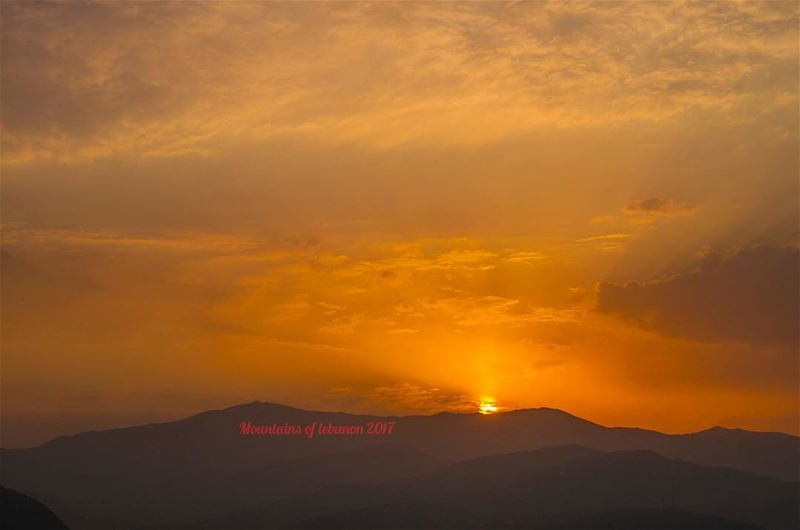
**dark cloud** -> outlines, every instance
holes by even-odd
[[[693,205],[678,203],[671,200],[659,197],[653,197],[635,201],[628,204],[624,210],[626,213],[639,214],[657,214],[668,215],[678,213],[683,213],[691,211],[696,208]]]
[[[598,300],[597,311],[618,315],[641,326],[669,335],[708,341],[732,340],[759,343],[793,342],[798,340],[799,266],[798,249],[779,247],[756,247],[742,250],[727,258],[715,255],[705,258],[697,270],[659,281],[621,285],[603,283],[598,286]]]
[[[479,404],[474,397],[452,390],[433,387],[427,387],[408,382],[390,382],[384,385],[368,387],[355,387],[351,386],[332,389],[326,397],[329,402],[334,402],[360,410],[371,410],[382,413],[400,414],[415,413],[426,413],[446,411],[453,412],[475,412]]]

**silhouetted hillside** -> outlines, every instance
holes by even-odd
[[[217,411],[210,411],[179,421],[61,437],[33,449],[2,450],[2,480],[11,487],[43,497],[75,529],[92,527],[90,520],[112,521],[116,526],[178,523],[260,508],[270,503],[299,498],[338,484],[380,484],[430,472],[447,462],[570,444],[603,450],[641,449],[703,465],[723,466],[783,479],[795,478],[798,471],[798,438],[782,434],[719,429],[684,435],[670,435],[637,429],[607,428],[554,409],[532,409],[484,416],[477,414],[444,414],[387,418],[350,414],[307,411],[281,405],[257,402]],[[241,436],[238,425],[246,420],[258,425],[277,424],[303,425],[314,422],[350,425],[374,421],[393,421],[397,423],[391,436],[369,436]],[[504,461],[505,456],[484,462],[488,473],[511,466],[501,477],[527,470],[525,466],[546,464],[529,461]]]
[[[706,467],[668,459],[648,451],[606,452],[571,446],[487,457],[456,463],[417,477],[368,486],[354,484],[347,487],[329,487],[311,494],[265,504],[262,508],[197,523],[166,527],[170,530],[254,530],[264,528],[346,528],[350,529],[441,528],[485,529],[500,528],[591,528],[593,523],[602,528],[617,524],[624,528],[664,528],[668,520],[680,525],[672,528],[763,528],[779,530],[796,529],[800,523],[797,509],[800,498],[796,484],[724,468]]]
[[[672,510],[627,510],[600,514],[560,524],[551,530],[695,530],[758,530],[758,526],[704,514]]]
[[[28,496],[0,486],[0,521],[2,528],[17,530],[68,530],[67,526],[49,509],[42,503]]]
[[[477,514],[446,507],[422,503],[410,503],[400,505],[380,506],[322,517],[303,522],[293,527],[292,530],[328,530],[332,529],[365,530],[407,530],[411,528],[422,530],[484,530],[488,529],[569,530],[760,530],[757,526],[710,515],[672,510],[633,510],[596,514],[588,517],[557,523],[540,523],[528,521],[518,521],[511,517],[501,520],[493,519],[485,514]]]

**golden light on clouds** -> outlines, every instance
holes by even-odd
[[[794,2],[673,3],[669,2],[355,3],[199,2],[2,3],[2,259],[4,444],[24,445],[66,432],[163,419],[255,399],[315,408],[399,414],[474,410],[481,394],[480,412],[547,405],[598,421],[682,432],[718,424],[798,433],[796,358],[798,182],[798,8]]]

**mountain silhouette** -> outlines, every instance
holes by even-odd
[[[527,522],[521,525],[512,519],[493,520],[484,516],[446,509],[441,506],[419,503],[412,503],[407,505],[380,506],[359,511],[339,514],[307,521],[293,527],[298,530],[319,530],[335,528],[346,528],[352,530],[405,530],[412,528],[423,530],[478,530],[490,528],[503,529],[525,528],[531,530],[759,530],[758,526],[711,515],[671,510],[629,510],[597,514],[587,517],[550,524]]]
[[[759,530],[758,526],[711,515],[673,510],[628,510],[604,513],[558,523],[519,523],[509,518],[499,521],[476,514],[436,505],[421,503],[410,503],[403,505],[377,506],[359,511],[340,513],[303,522],[291,528],[299,530],[324,530],[335,528],[354,530],[406,530],[410,528],[422,530],[480,530],[489,528],[504,529],[525,528],[531,530]]]
[[[28,496],[7,488],[0,486],[0,522],[3,528],[18,530],[68,530],[67,526],[48,508],[40,502]]]
[[[614,512],[603,513],[559,524],[551,530],[699,530],[757,530],[758,526],[705,514],[673,510],[622,510]]]
[[[427,416],[384,417],[304,410],[272,403],[255,402],[222,410],[208,411],[182,420],[60,437],[32,449],[5,449],[0,452],[2,463],[0,482],[46,501],[73,529],[116,527],[121,529],[210,520],[225,514],[257,511],[272,503],[296,502],[332,488],[342,492],[353,486],[357,497],[370,498],[386,484],[397,483],[418,476],[434,477],[436,470],[458,471],[447,464],[493,456],[482,464],[499,469],[510,466],[502,476],[520,472],[541,473],[526,466],[546,465],[539,459],[506,461],[508,454],[566,445],[583,446],[572,451],[600,450],[605,451],[647,450],[674,459],[705,466],[720,466],[761,475],[763,479],[797,480],[800,440],[790,435],[716,428],[694,434],[670,435],[634,428],[608,428],[553,409],[529,409],[489,415],[445,413]],[[278,435],[241,435],[238,428],[243,421],[258,425],[305,425],[313,422],[352,426],[386,421],[396,423],[391,435],[330,436]],[[425,492],[428,482],[413,486]],[[598,512],[613,509],[603,505]]]
[[[679,525],[671,528],[761,528],[779,530],[796,529],[800,523],[797,509],[800,498],[797,484],[729,469],[702,466],[665,458],[649,451],[604,452],[580,447],[569,446],[493,456],[459,462],[419,476],[380,484],[328,487],[310,494],[268,503],[259,509],[196,523],[156,528],[160,530],[198,530],[279,528],[354,529],[443,528],[483,529],[496,528],[590,528],[615,526],[664,528],[665,519]]]

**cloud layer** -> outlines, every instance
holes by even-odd
[[[739,340],[760,343],[782,342],[796,345],[800,326],[800,295],[798,250],[793,248],[759,247],[742,250],[727,258],[708,257],[697,270],[658,281],[620,285],[601,283],[598,287],[598,311],[615,314],[650,329],[671,335],[711,341]]]
[[[371,412],[419,412],[472,407],[481,396],[493,396],[501,407],[553,405],[599,421],[683,431],[736,421],[736,426],[799,431],[792,296],[798,220],[798,7],[796,2],[343,2],[28,2],[0,1],[2,188],[2,412],[4,445],[43,442],[48,435],[162,419],[258,398],[326,409],[333,398]],[[710,248],[728,257],[697,263],[697,256]],[[598,282],[600,310],[591,311]]]
[[[647,199],[637,200],[630,203],[624,209],[625,213],[644,215],[670,215],[680,213],[686,213],[692,211],[695,207],[689,204],[684,204],[660,197],[652,197]]]
[[[795,98],[797,82],[796,45],[797,8],[792,2],[640,3],[547,2],[442,4],[418,3],[347,4],[90,2],[78,4],[3,2],[4,155],[10,159],[100,157],[119,152],[155,156],[215,152],[233,137],[262,139],[284,134],[301,134],[384,147],[414,141],[475,145],[541,126],[591,126],[636,120],[656,122],[681,113],[723,113],[733,121],[787,107]]]

